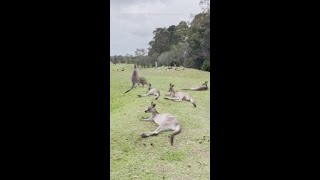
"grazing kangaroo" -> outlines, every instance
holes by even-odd
[[[196,104],[193,99],[190,95],[184,92],[177,92],[173,89],[174,85],[170,83],[170,87],[169,90],[170,94],[169,96],[171,97],[166,97],[163,99],[174,100],[172,101],[182,102],[183,100],[188,101],[190,101],[194,106],[195,108],[196,106]]]
[[[152,120],[157,124],[160,126],[154,131],[152,132],[146,132],[141,134],[141,137],[145,138],[153,135],[156,135],[161,132],[167,130],[173,130],[173,132],[170,136],[170,142],[173,147],[173,142],[174,136],[180,132],[181,130],[180,124],[179,123],[177,117],[173,116],[169,114],[163,113],[158,113],[155,107],[157,105],[152,103],[151,101],[151,105],[146,111],[145,109],[145,113],[151,113],[153,114],[149,117],[151,118],[142,118],[142,119],[147,121]]]
[[[127,90],[124,94],[128,92],[134,88],[137,83],[139,79],[138,71],[136,67],[136,64],[134,64],[134,68],[131,79],[132,85],[131,89]]]
[[[142,87],[144,87],[144,85],[148,84],[147,80],[145,79],[147,78],[141,77],[139,78],[137,84],[138,82],[138,87],[141,83]]]
[[[200,86],[193,87],[189,89],[183,89],[181,90],[186,90],[199,91],[208,90],[208,86],[207,85],[208,81],[204,81],[206,82],[204,83]]]
[[[147,94],[139,95],[137,96],[139,97],[152,96],[150,95],[157,96],[155,100],[157,100],[160,96],[160,91],[158,89],[154,88],[152,88],[150,83],[149,82],[149,86],[148,90],[149,90]]]

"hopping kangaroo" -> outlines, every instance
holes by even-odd
[[[131,79],[132,85],[132,87],[124,93],[124,94],[128,92],[134,88],[137,83],[139,79],[139,77],[138,72],[136,68],[136,64],[134,64],[134,68]]]
[[[200,86],[193,87],[189,89],[181,89],[184,90],[188,90],[197,91],[208,90],[208,86],[207,85],[208,81],[204,81],[206,82],[204,83]]]
[[[157,105],[152,103],[151,101],[151,105],[146,111],[145,109],[145,113],[152,113],[151,117],[149,118],[142,118],[142,119],[147,121],[152,120],[157,124],[160,126],[154,131],[152,132],[146,132],[141,134],[141,137],[145,138],[153,135],[156,135],[161,132],[167,130],[173,130],[173,132],[170,136],[170,142],[173,147],[173,142],[174,136],[180,132],[181,130],[180,124],[179,123],[177,117],[173,116],[169,114],[163,113],[158,113],[155,107]]]
[[[150,95],[156,96],[156,100],[155,98],[156,101],[160,96],[160,91],[158,89],[154,88],[152,88],[150,83],[149,82],[149,86],[148,90],[149,90],[147,94],[139,95],[137,96],[139,97],[152,96]]]
[[[174,85],[170,83],[170,87],[169,90],[170,94],[169,96],[171,97],[165,97],[164,99],[172,100],[175,101],[180,102],[184,100],[186,101],[190,101],[194,106],[195,108],[196,106],[196,104],[193,99],[188,93],[182,92],[177,92],[173,89]]]

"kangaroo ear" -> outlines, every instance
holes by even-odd
[[[173,83],[172,86],[173,87],[174,87]]]
[[[155,105],[157,104],[153,104],[153,107],[157,106]]]
[[[153,102],[151,102],[151,105],[153,105]]]

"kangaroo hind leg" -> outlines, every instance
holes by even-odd
[[[178,100],[180,98],[172,97],[164,97],[164,99],[173,100]]]
[[[141,134],[141,137],[145,138],[146,137],[153,136],[151,135],[156,135],[162,131],[163,131],[162,127],[160,125],[155,131],[151,132],[146,132]]]

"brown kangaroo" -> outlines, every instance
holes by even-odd
[[[207,85],[208,81],[204,81],[206,82],[204,83],[200,86],[193,87],[189,89],[180,89],[182,90],[186,90],[199,91],[208,90],[208,86]]]
[[[155,98],[156,101],[160,96],[160,91],[158,89],[154,88],[152,88],[150,82],[149,85],[149,89],[148,87],[149,92],[148,90],[147,94],[139,95],[137,96],[139,97],[152,96],[150,95],[156,96],[156,100]]]
[[[170,87],[169,90],[170,94],[169,96],[171,97],[166,97],[163,99],[174,100],[172,101],[182,102],[183,100],[188,101],[190,101],[194,106],[195,108],[196,106],[196,104],[193,99],[188,93],[182,92],[176,92],[173,87],[174,87],[174,85],[170,83]]]
[[[144,86],[144,85],[148,84],[147,80],[145,79],[147,78],[141,77],[140,77],[137,83],[139,87],[140,83],[142,86],[143,88]]]
[[[169,114],[163,113],[158,113],[155,107],[157,105],[152,102],[151,103],[151,107],[150,105],[146,111],[145,109],[145,113],[151,113],[151,117],[147,118],[141,118],[144,120],[149,121],[153,121],[160,126],[154,131],[152,132],[146,132],[141,134],[141,137],[145,138],[153,135],[156,135],[161,132],[167,130],[172,130],[173,132],[170,136],[170,142],[173,147],[173,144],[174,136],[180,132],[181,130],[180,124],[179,123],[177,117],[173,116]]]

